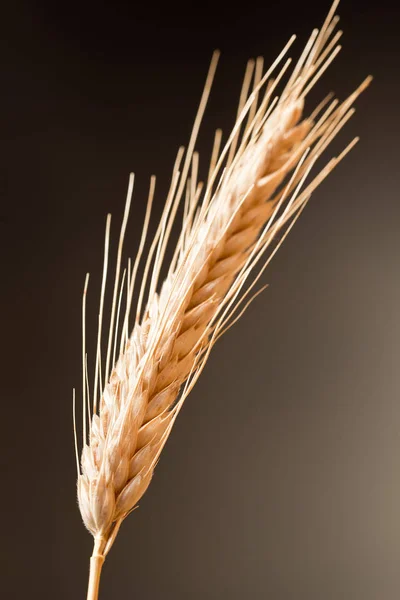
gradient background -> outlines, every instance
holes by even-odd
[[[376,77],[373,86],[359,101],[357,114],[333,146],[336,152],[359,132],[361,143],[316,194],[263,278],[271,286],[229,334],[217,345],[206,369],[181,414],[141,508],[125,522],[103,571],[101,600],[124,598],[156,599],[397,600],[400,593],[400,214],[398,145],[399,123],[398,36],[399,10],[382,0],[369,10],[361,0],[343,2],[339,12],[345,32],[343,51],[311,96],[315,103],[333,88],[342,99],[370,72]],[[86,270],[90,270],[89,335],[93,347],[106,212],[113,212],[113,242],[117,237],[130,170],[138,175],[126,249],[132,254],[139,234],[150,174],[158,174],[157,204],[162,205],[177,147],[187,142],[212,50],[218,46],[223,52],[198,147],[206,166],[215,127],[231,128],[246,59],[262,53],[269,64],[293,32],[300,34],[294,53],[297,57],[311,29],[321,23],[330,3],[291,2],[249,4],[189,3],[179,11],[169,4],[161,13],[154,4],[16,2],[2,10],[2,75],[1,112],[3,157],[1,167],[2,321],[2,503],[1,586],[4,598],[77,599],[86,597],[88,560],[92,543],[80,520],[75,497],[75,471],[71,418],[71,387],[80,385],[80,327],[81,293]]]

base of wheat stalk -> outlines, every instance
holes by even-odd
[[[264,76],[262,58],[248,62],[240,96],[236,124],[221,151],[221,130],[216,132],[206,185],[198,181],[199,159],[195,144],[216,67],[218,53],[214,54],[186,153],[179,148],[165,205],[143,267],[142,256],[146,241],[155,188],[155,177],[151,178],[143,230],[136,259],[121,274],[123,242],[131,204],[134,178],[131,174],[119,241],[108,336],[103,340],[102,326],[110,233],[110,214],[106,222],[105,248],[99,312],[95,372],[92,388],[88,380],[85,329],[88,274],[85,281],[82,308],[83,335],[82,354],[82,452],[79,460],[75,415],[75,394],[73,403],[75,444],[78,479],[78,501],[83,521],[94,538],[87,600],[97,600],[102,566],[123,521],[136,507],[149,485],[161,453],[184,402],[199,377],[216,342],[238,319],[257,295],[251,291],[301,213],[314,190],[357,142],[357,137],[307,184],[308,177],[317,160],[354,112],[352,104],[369,83],[369,77],[341,104],[329,94],[308,117],[303,115],[305,97],[338,53],[341,32],[334,33],[338,19],[334,14],[339,0],[335,1],[320,30],[314,30],[280,95],[275,93],[290,63],[288,58],[277,75],[276,70],[294,39],[290,41]],[[160,282],[172,229],[181,208],[183,213],[182,227],[165,280]],[[143,272],[132,326],[131,307],[139,265]],[[107,347],[106,360],[102,361],[101,352],[105,341]]]
[[[112,533],[109,537],[97,536],[94,539],[94,544],[92,554],[90,558],[89,576],[88,587],[87,600],[98,600],[100,580],[102,569],[107,553],[109,552],[119,530],[122,520],[118,520],[114,525]]]
[[[98,598],[100,581],[101,571],[105,560],[104,551],[106,544],[107,540],[103,538],[99,537],[100,538],[95,538],[93,551],[92,555],[90,559],[90,567],[88,589],[87,600],[97,600]]]

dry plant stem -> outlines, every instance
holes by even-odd
[[[100,579],[102,567],[105,559],[104,552],[106,541],[103,537],[96,537],[94,541],[94,546],[93,553],[90,559],[90,568],[88,589],[87,600],[97,600],[99,592]]]

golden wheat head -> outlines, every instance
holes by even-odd
[[[294,35],[265,74],[262,59],[250,60],[246,69],[234,128],[223,148],[221,130],[216,132],[206,185],[198,181],[198,155],[195,151],[196,138],[208,98],[219,54],[214,53],[187,150],[179,149],[172,175],[170,187],[155,236],[149,244],[147,258],[142,261],[155,191],[155,177],[151,178],[149,194],[142,235],[135,261],[122,272],[122,251],[135,177],[131,175],[119,243],[105,362],[101,355],[105,287],[107,278],[110,214],[106,223],[104,266],[100,300],[95,374],[90,402],[85,339],[83,334],[83,448],[79,462],[75,427],[79,505],[83,521],[95,540],[88,594],[88,600],[97,599],[100,569],[123,520],[134,509],[150,483],[158,459],[184,401],[196,382],[216,341],[242,313],[254,296],[254,285],[300,214],[313,191],[358,140],[353,140],[338,157],[332,159],[313,180],[305,182],[315,162],[353,113],[352,104],[369,82],[369,77],[341,104],[329,94],[308,117],[303,115],[305,97],[340,50],[335,3],[321,29],[314,30],[291,74],[283,81],[291,61],[286,57]],[[174,223],[181,211],[183,223],[167,274],[161,283],[161,270]],[[85,282],[82,310],[85,331],[87,278]],[[137,290],[136,277],[139,267],[144,274]],[[135,314],[131,308],[134,296],[137,300]]]

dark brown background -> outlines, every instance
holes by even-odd
[[[357,115],[334,146],[337,151],[358,132],[362,142],[315,195],[263,280],[271,285],[239,324],[221,341],[183,411],[163,455],[149,492],[124,526],[104,568],[101,599],[155,599],[396,600],[400,593],[400,358],[399,155],[398,10],[385,0],[369,8],[359,0],[343,2],[340,11],[345,32],[344,50],[312,96],[315,102],[333,88],[342,99],[371,71],[376,79],[358,105]],[[81,524],[75,498],[75,476],[71,416],[71,387],[80,385],[80,301],[85,271],[91,271],[89,337],[93,343],[106,211],[113,212],[115,242],[130,169],[138,174],[127,246],[132,255],[140,229],[149,175],[158,174],[157,203],[161,207],[177,146],[187,141],[212,50],[218,46],[223,53],[199,145],[205,166],[215,126],[231,127],[246,58],[262,53],[269,63],[293,32],[298,32],[297,56],[311,29],[320,23],[330,3],[189,3],[179,10],[169,4],[160,12],[153,3],[54,3],[17,0],[2,9],[1,121],[3,158],[1,163],[2,349],[2,501],[1,586],[4,598],[84,599],[91,540]]]

